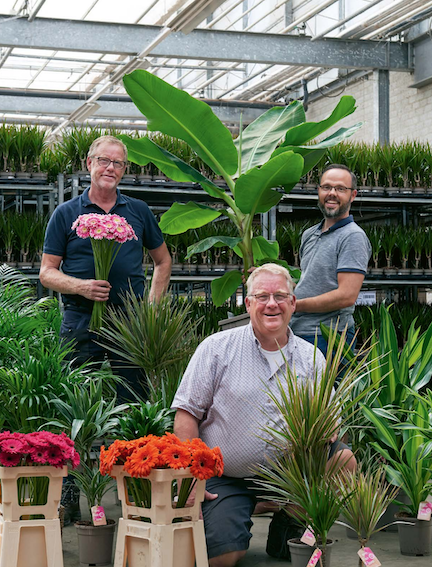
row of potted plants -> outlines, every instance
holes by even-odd
[[[317,185],[322,169],[329,163],[343,163],[355,172],[360,188],[376,192],[380,188],[386,188],[389,193],[401,190],[425,193],[425,188],[432,188],[432,152],[428,142],[408,141],[379,145],[345,141],[332,148],[328,148],[319,162],[302,180],[307,185]],[[74,126],[64,133],[60,141],[50,149],[46,143],[46,130],[38,126],[26,125],[20,126],[4,123],[0,127],[0,179],[27,178],[31,176],[44,181],[47,177],[54,182],[58,173],[72,173],[87,174],[86,157],[89,148],[94,139],[103,134],[120,134],[120,130]],[[207,176],[214,177],[213,173],[201,158],[184,141],[159,133],[150,135],[157,144],[178,157]],[[147,182],[151,180],[167,180],[164,175],[155,165],[140,166],[130,162],[126,172],[128,182]],[[138,138],[144,134],[134,131],[133,136]]]

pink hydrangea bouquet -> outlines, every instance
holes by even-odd
[[[108,281],[109,274],[113,264],[122,244],[133,239],[138,240],[138,239],[131,225],[129,225],[125,218],[115,214],[103,214],[92,213],[81,215],[76,219],[72,225],[72,230],[76,230],[77,235],[81,238],[90,238],[93,251],[95,266],[95,279],[102,280]],[[105,302],[95,301],[93,308],[92,315],[89,326],[90,330],[96,331],[100,329],[106,306]]]
[[[64,433],[59,435],[44,431],[34,432],[26,434],[5,431],[0,433],[0,466],[8,467],[25,466],[40,466],[47,465],[60,468],[66,465],[76,468],[80,462],[80,457],[74,447],[74,442]],[[45,504],[47,501],[49,485],[49,479],[44,476],[25,476],[17,478],[18,501],[21,506],[28,504],[32,506]]]

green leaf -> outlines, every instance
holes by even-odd
[[[239,237],[235,237],[215,236],[206,238],[195,244],[188,246],[187,251],[186,259],[190,258],[194,254],[203,252],[214,246],[214,247],[218,247],[227,246],[230,248],[234,248],[242,239]]]
[[[150,161],[166,175],[173,180],[180,182],[190,182],[199,183],[207,193],[216,198],[222,198],[223,191],[195,169],[171,153],[155,144],[151,139],[144,137],[137,139],[124,135],[116,136],[123,141],[128,149],[128,159],[133,162],[139,165],[145,165]]]
[[[212,298],[214,303],[217,307],[222,305],[231,295],[235,293],[237,289],[242,283],[242,274],[238,271],[230,271],[220,278],[214,279],[211,284],[212,294]]]
[[[275,107],[270,109],[261,115],[242,132],[241,141],[241,173],[244,173],[254,167],[262,165],[270,158],[273,151],[288,129],[298,125],[305,121],[305,114],[302,103],[295,101],[288,106],[284,107]],[[234,141],[234,145],[239,149],[240,136]]]
[[[168,211],[162,215],[159,225],[162,232],[173,235],[182,233],[192,228],[198,228],[219,217],[223,211],[192,202],[185,203],[187,204],[174,203]]]
[[[216,173],[232,175],[236,172],[238,164],[238,156],[230,132],[215,115],[207,104],[170,85],[155,75],[143,70],[137,70],[125,76],[123,80],[125,88],[135,105],[147,117],[147,129],[151,131],[159,131],[187,142],[195,151]]]
[[[392,429],[388,427],[388,423],[383,419],[377,416],[373,411],[373,410],[367,407],[363,404],[360,404],[362,410],[365,415],[373,424],[377,430],[377,436],[380,441],[394,450],[398,452],[399,451],[398,444],[395,433]]]
[[[277,259],[279,255],[279,246],[278,242],[270,242],[262,236],[257,236],[252,239],[252,246],[254,262],[266,258]]]
[[[270,160],[260,168],[255,168],[240,176],[236,183],[235,193],[236,197],[236,203],[242,212],[246,214],[264,213],[280,201],[282,196],[271,188],[293,183],[297,183],[301,176],[303,169],[303,158],[299,155],[292,152],[286,152]]]
[[[355,111],[355,99],[351,96],[342,96],[336,107],[328,118],[319,122],[307,122],[290,129],[285,136],[284,146],[300,146],[305,144],[309,141],[314,139],[339,121]]]

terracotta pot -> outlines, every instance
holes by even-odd
[[[291,555],[291,561],[292,567],[306,567],[315,549],[315,548],[302,543],[298,538],[288,540],[288,543]],[[331,548],[334,544],[333,540],[327,540],[325,552],[321,557],[323,567],[330,567],[331,552]],[[322,546],[318,547],[322,550]]]
[[[396,519],[413,524],[414,525],[404,524],[398,524],[399,541],[400,545],[400,551],[402,555],[415,556],[429,556],[432,552],[432,521],[418,520],[417,518],[407,517],[396,515]]]
[[[81,565],[97,566],[110,565],[112,561],[113,545],[116,523],[112,520],[107,520],[107,525],[103,526],[94,526],[84,522],[77,522],[75,525],[78,537],[79,560]]]

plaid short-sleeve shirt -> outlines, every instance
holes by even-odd
[[[266,453],[271,450],[262,429],[264,425],[281,426],[281,420],[276,408],[269,398],[267,388],[277,393],[276,373],[272,373],[268,362],[253,331],[252,324],[217,333],[207,338],[199,345],[188,366],[174,400],[172,408],[185,410],[199,420],[199,433],[202,440],[210,447],[219,446],[223,454],[225,466],[224,473],[228,476],[243,478],[251,475],[251,467],[265,462]],[[287,363],[300,379],[306,380],[322,369],[324,358],[320,351],[314,352],[314,346],[296,336],[288,329],[288,342],[286,352]],[[285,371],[285,363],[280,370]]]

